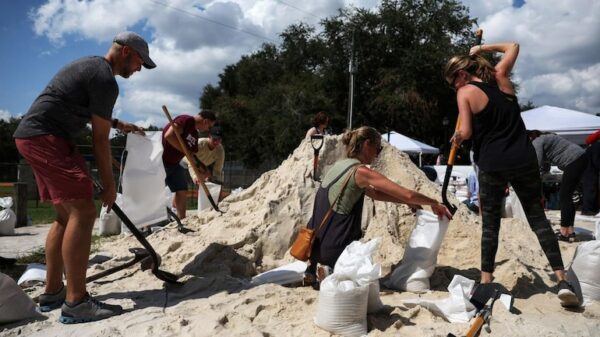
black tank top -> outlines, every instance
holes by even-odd
[[[520,109],[516,95],[504,94],[495,83],[489,83],[472,81],[468,84],[475,85],[487,95],[489,102],[479,114],[473,114],[473,143],[474,159],[481,170],[488,171],[499,171],[519,168],[527,165],[536,160],[536,153],[526,133],[526,129],[520,114]]]

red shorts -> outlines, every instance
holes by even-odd
[[[28,138],[14,139],[19,152],[31,166],[34,173],[41,201],[50,201],[54,204],[59,204],[67,200],[88,199],[93,199],[93,183],[89,175],[85,161],[75,146],[71,144],[64,139],[53,135],[44,135]]]

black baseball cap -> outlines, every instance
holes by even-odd
[[[143,66],[148,69],[152,69],[156,67],[156,64],[152,60],[149,55],[149,51],[147,42],[139,35],[133,32],[126,31],[121,33],[117,34],[113,40],[113,42],[123,46],[127,46],[135,50],[140,56],[144,60]]]
[[[209,129],[209,135],[213,138],[217,139],[221,139],[222,137],[222,128],[219,126],[214,126]]]

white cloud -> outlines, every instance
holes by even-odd
[[[0,109],[0,120],[8,121],[12,116],[12,115],[8,110]]]
[[[377,0],[280,1],[266,0],[145,0],[141,1],[111,0],[82,1],[72,0],[49,0],[30,14],[34,21],[34,30],[58,45],[67,41],[66,37],[90,39],[107,44],[118,31],[141,26],[149,40],[151,55],[159,67],[153,70],[144,70],[127,80],[119,80],[121,92],[115,111],[117,115],[130,115],[135,120],[150,122],[155,125],[165,123],[160,108],[164,103],[176,114],[197,112],[198,100],[203,87],[218,80],[217,76],[227,64],[235,63],[241,55],[251,53],[263,43],[280,40],[278,36],[288,25],[302,21],[316,26],[320,18],[336,15],[339,7],[348,6],[374,8],[380,4]],[[548,104],[590,112],[600,112],[600,101],[596,96],[600,49],[600,1],[590,0],[571,1],[565,0],[527,0],[521,8],[512,8],[512,0],[463,0],[470,9],[471,16],[477,17],[486,42],[515,41],[521,43],[521,54],[514,70],[521,87],[520,101],[532,100],[536,106]],[[208,21],[210,20],[238,28],[234,30]]]

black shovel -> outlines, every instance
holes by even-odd
[[[145,249],[141,248],[130,248],[129,251],[134,254],[134,258],[127,262],[122,264],[103,271],[98,273],[94,275],[88,276],[86,279],[86,283],[92,282],[99,279],[115,273],[122,270],[130,267],[141,261],[150,257],[150,254]],[[141,268],[144,270],[144,267]]]
[[[317,181],[321,181],[317,178],[317,172],[319,157],[319,153],[321,148],[322,148],[324,141],[324,136],[322,135],[312,135],[311,138],[311,147],[312,145],[314,151],[313,170],[313,180]],[[318,145],[314,144],[317,143]]]
[[[143,235],[138,229],[125,214],[119,206],[115,202],[111,209],[116,214],[135,237],[142,245],[145,249],[149,255],[152,261],[152,265],[151,269],[153,274],[159,279],[168,283],[175,284],[183,284],[178,281],[178,276],[168,272],[159,269],[160,264],[161,262],[159,256]],[[98,182],[94,181],[94,183],[99,192],[102,192],[102,188]]]

